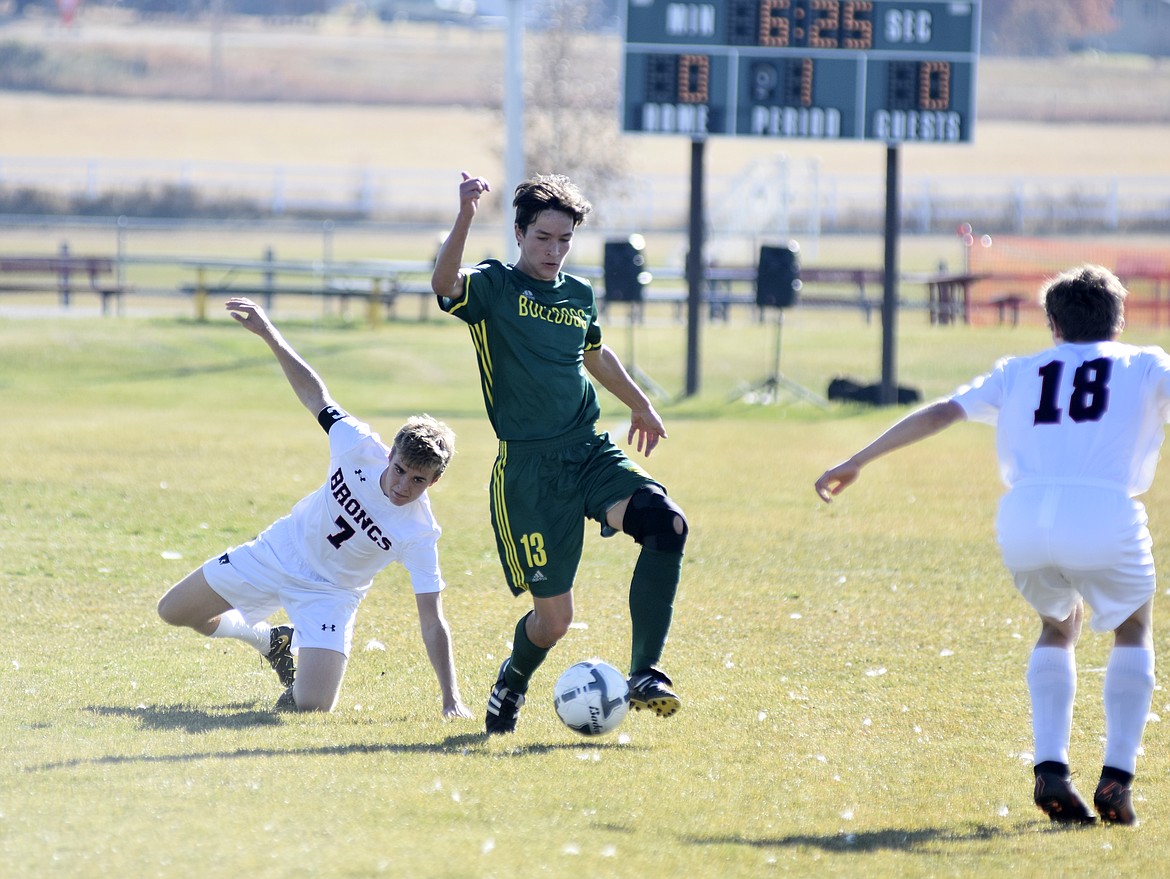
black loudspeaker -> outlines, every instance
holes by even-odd
[[[604,268],[605,298],[607,302],[627,302],[638,303],[642,302],[646,276],[641,236],[631,236],[630,239],[606,242],[604,246]]]
[[[790,242],[785,246],[781,247],[765,245],[761,247],[757,274],[756,295],[756,304],[760,307],[788,308],[795,304],[802,285],[798,258],[799,246],[796,242]]]

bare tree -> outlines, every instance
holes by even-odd
[[[594,200],[603,203],[605,193],[620,187],[627,174],[618,111],[620,44],[586,28],[604,13],[604,0],[542,0],[536,8],[540,26],[530,28],[527,39],[525,82],[527,116],[525,136],[526,167],[533,173],[566,173]]]

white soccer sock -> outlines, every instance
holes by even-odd
[[[1155,657],[1153,648],[1127,646],[1119,647],[1115,646],[1111,652],[1106,668],[1103,697],[1106,723],[1106,743],[1104,765],[1134,774],[1142,735],[1147,722],[1155,681],[1154,673]]]
[[[217,628],[209,637],[218,638],[231,638],[243,641],[252,645],[263,655],[267,655],[270,648],[270,635],[271,627],[267,622],[262,621],[254,625],[248,625],[238,610],[232,609],[222,614]]]
[[[1055,647],[1035,647],[1032,652],[1026,675],[1032,706],[1032,720],[1034,739],[1034,762],[1055,761],[1067,765],[1069,761],[1069,745],[1076,688],[1076,663],[1074,650]]]

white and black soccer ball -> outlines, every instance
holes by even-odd
[[[613,666],[599,659],[592,659],[574,664],[559,677],[554,688],[554,707],[561,721],[571,729],[585,736],[601,735],[612,731],[619,726],[629,710],[629,690],[626,678]]]

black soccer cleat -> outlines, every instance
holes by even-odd
[[[670,678],[657,668],[650,667],[634,673],[629,680],[629,703],[631,708],[638,711],[646,709],[661,717],[671,717],[681,708],[681,699],[671,688],[673,684]]]
[[[295,677],[294,657],[291,649],[294,630],[292,626],[278,626],[272,628],[270,634],[270,648],[266,658],[268,662],[276,673],[282,686],[289,688],[293,685]]]
[[[1101,777],[1094,796],[1094,805],[1103,823],[1137,826],[1139,822],[1132,805],[1131,787],[1115,779]]]
[[[525,701],[525,695],[511,690],[505,684],[505,671],[511,658],[501,665],[497,680],[490,691],[485,720],[485,727],[487,734],[507,734],[515,731],[519,712]]]
[[[1070,824],[1093,824],[1097,818],[1072,784],[1071,778],[1052,772],[1038,772],[1035,779],[1034,802],[1052,821]]]

